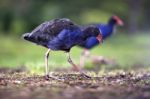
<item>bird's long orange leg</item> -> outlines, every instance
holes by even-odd
[[[63,81],[63,80],[56,77],[52,75],[52,71],[51,73],[49,73],[48,64],[49,52],[52,50],[50,49],[49,48],[45,54],[45,79],[48,80],[50,79],[48,78],[51,78],[59,81]]]
[[[45,54],[45,76],[47,80],[49,78],[48,65],[49,52],[51,51],[49,48]]]
[[[51,78],[57,80],[62,81],[62,80],[56,77],[55,77],[51,74],[49,74],[48,64],[49,52],[52,50],[50,49],[49,48],[45,54],[45,79],[48,80],[50,79],[48,78]]]
[[[73,66],[74,70],[79,72],[84,76],[88,78],[92,78],[91,77],[87,75],[80,69],[79,68],[76,64],[75,65],[70,56],[70,55],[69,51],[68,53],[67,51],[68,61],[72,66]]]
[[[73,66],[73,70],[76,71],[80,71],[80,70],[76,64],[75,65],[70,56],[70,55],[69,51],[67,54],[68,62]]]
[[[85,48],[81,54],[80,59],[80,66],[83,70],[85,63],[86,59],[90,56],[90,54],[89,50],[86,49]]]

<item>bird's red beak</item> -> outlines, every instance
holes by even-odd
[[[123,26],[124,25],[123,21],[118,19],[117,22],[118,25]]]
[[[102,36],[100,33],[96,38],[99,42],[100,43],[103,41]]]
[[[113,18],[118,22],[116,23],[120,26],[123,26],[124,24],[122,20],[117,16],[113,16]]]

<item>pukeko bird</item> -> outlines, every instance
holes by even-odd
[[[102,35],[102,39],[104,40],[111,36],[113,33],[114,29],[116,25],[122,26],[123,24],[122,20],[117,16],[116,15],[112,16],[109,20],[107,24],[95,24],[93,25],[100,29]],[[85,42],[82,42],[79,46],[83,48],[84,48],[84,49],[81,55],[80,60],[80,66],[83,67],[85,62],[85,58],[88,57],[89,57],[90,51],[89,50],[93,48],[99,44],[98,40],[94,37],[92,37],[88,38]]]
[[[75,24],[69,19],[65,18],[61,18],[63,19],[54,19],[43,23],[36,28],[30,33],[25,33],[23,36],[24,39],[32,42],[42,46],[48,48],[48,50],[45,55],[45,75],[46,79],[53,76],[49,76],[48,67],[48,62],[49,52],[52,51],[59,51],[57,50],[65,51],[67,54],[68,58],[68,62],[73,66],[74,70],[81,72],[84,76],[88,76],[81,71],[80,70],[77,65],[74,64],[70,56],[70,50],[73,46],[78,45],[83,42],[87,40],[90,37],[97,37],[97,39],[100,43],[101,41],[101,35],[99,30],[96,26],[92,25],[82,30]]]

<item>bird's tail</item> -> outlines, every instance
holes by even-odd
[[[22,38],[28,41],[30,41],[36,43],[35,37],[30,33],[26,33],[22,35]]]
[[[30,36],[30,33],[26,33],[22,35],[22,38],[26,40],[29,40]]]
[[[36,35],[32,33],[26,33],[22,35],[22,38],[33,43],[39,44],[44,46],[47,47],[46,45],[48,41],[47,40],[42,38],[40,35]]]

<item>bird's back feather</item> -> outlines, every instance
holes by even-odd
[[[43,45],[43,46],[47,47],[47,43],[55,38],[63,29],[67,29],[71,27],[76,26],[73,22],[66,18],[61,18],[63,19],[54,19],[50,21],[45,22],[40,25],[36,28],[30,33],[27,34],[29,35],[24,36],[25,39],[29,41],[33,42],[37,44]]]

